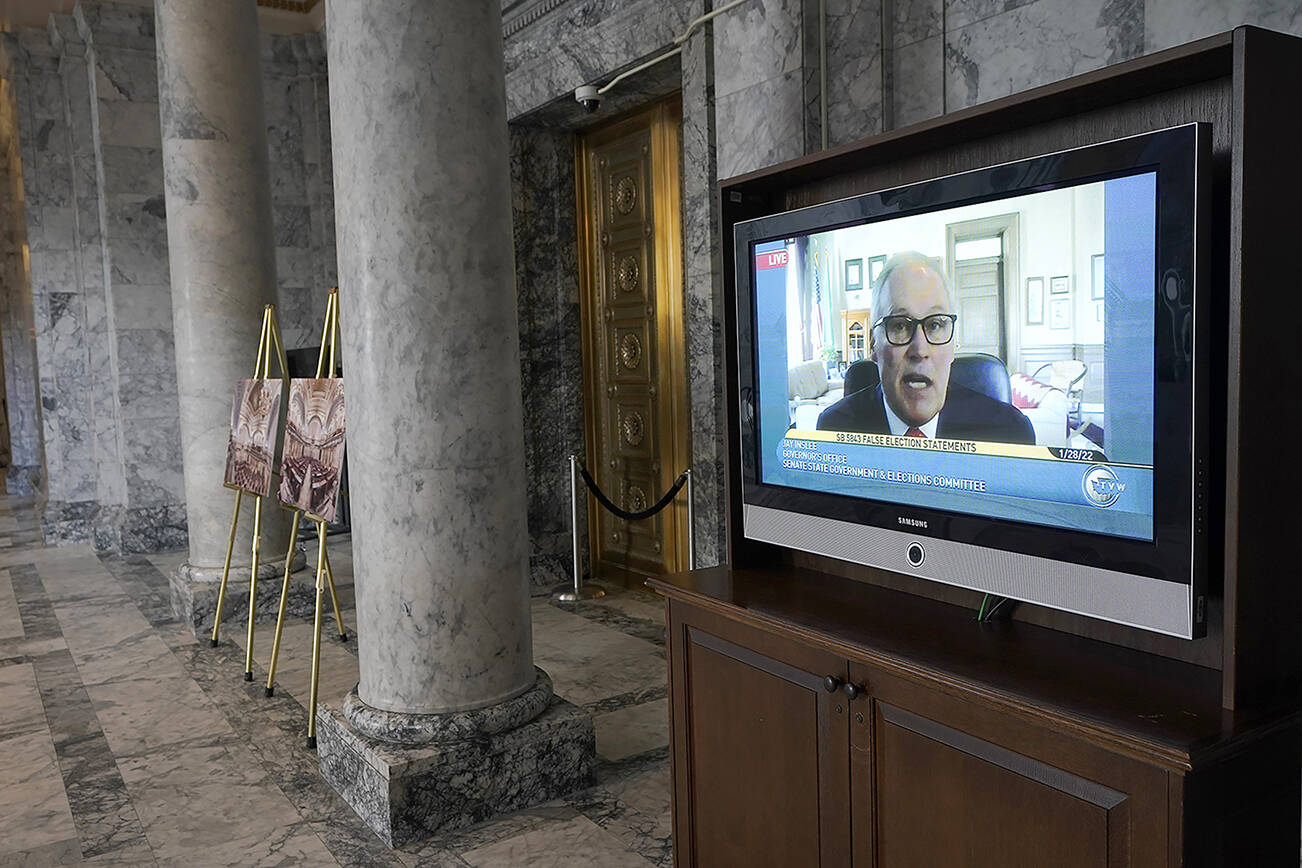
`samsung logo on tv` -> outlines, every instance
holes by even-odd
[[[914,527],[926,529],[928,526],[928,522],[924,520],[900,516],[897,520],[899,524]]]

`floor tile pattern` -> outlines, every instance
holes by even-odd
[[[173,620],[166,571],[181,563],[183,553],[140,556],[96,555],[89,547],[44,548],[32,501],[0,497],[0,866],[251,866],[324,865],[411,868],[494,868],[512,866],[671,866],[664,608],[658,598],[644,591],[613,589],[609,597],[576,605],[533,598],[535,661],[551,674],[558,694],[593,714],[599,757],[594,786],[572,796],[398,850],[388,849],[321,779],[314,754],[304,749],[312,628],[309,620],[291,620],[283,633],[274,696],[263,695],[273,629],[260,626],[254,640],[255,682],[243,682],[245,630],[228,629],[215,649]],[[333,638],[333,617],[323,619],[321,701],[336,704],[357,679],[357,640],[353,629],[351,552],[347,535],[328,539],[349,641]],[[278,594],[278,582],[260,583],[259,594]]]

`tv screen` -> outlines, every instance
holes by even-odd
[[[1189,125],[874,193],[736,224],[742,399],[745,532],[747,536],[1187,637],[1202,632],[1203,541],[1195,512],[1198,461],[1206,458],[1204,414],[1195,386],[1204,342],[1197,340],[1199,233],[1207,129]]]

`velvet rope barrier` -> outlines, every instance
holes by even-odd
[[[616,516],[626,521],[637,521],[652,517],[671,503],[686,482],[688,475],[686,471],[681,474],[667,492],[650,508],[636,512],[630,512],[622,509],[609,499],[589,474],[585,467],[580,464],[579,471],[586,485],[601,505]]]

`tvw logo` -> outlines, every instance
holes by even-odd
[[[1093,505],[1103,508],[1109,507],[1117,501],[1126,488],[1126,483],[1120,481],[1111,469],[1102,465],[1094,465],[1087,470],[1082,480],[1082,490],[1087,501]]]

